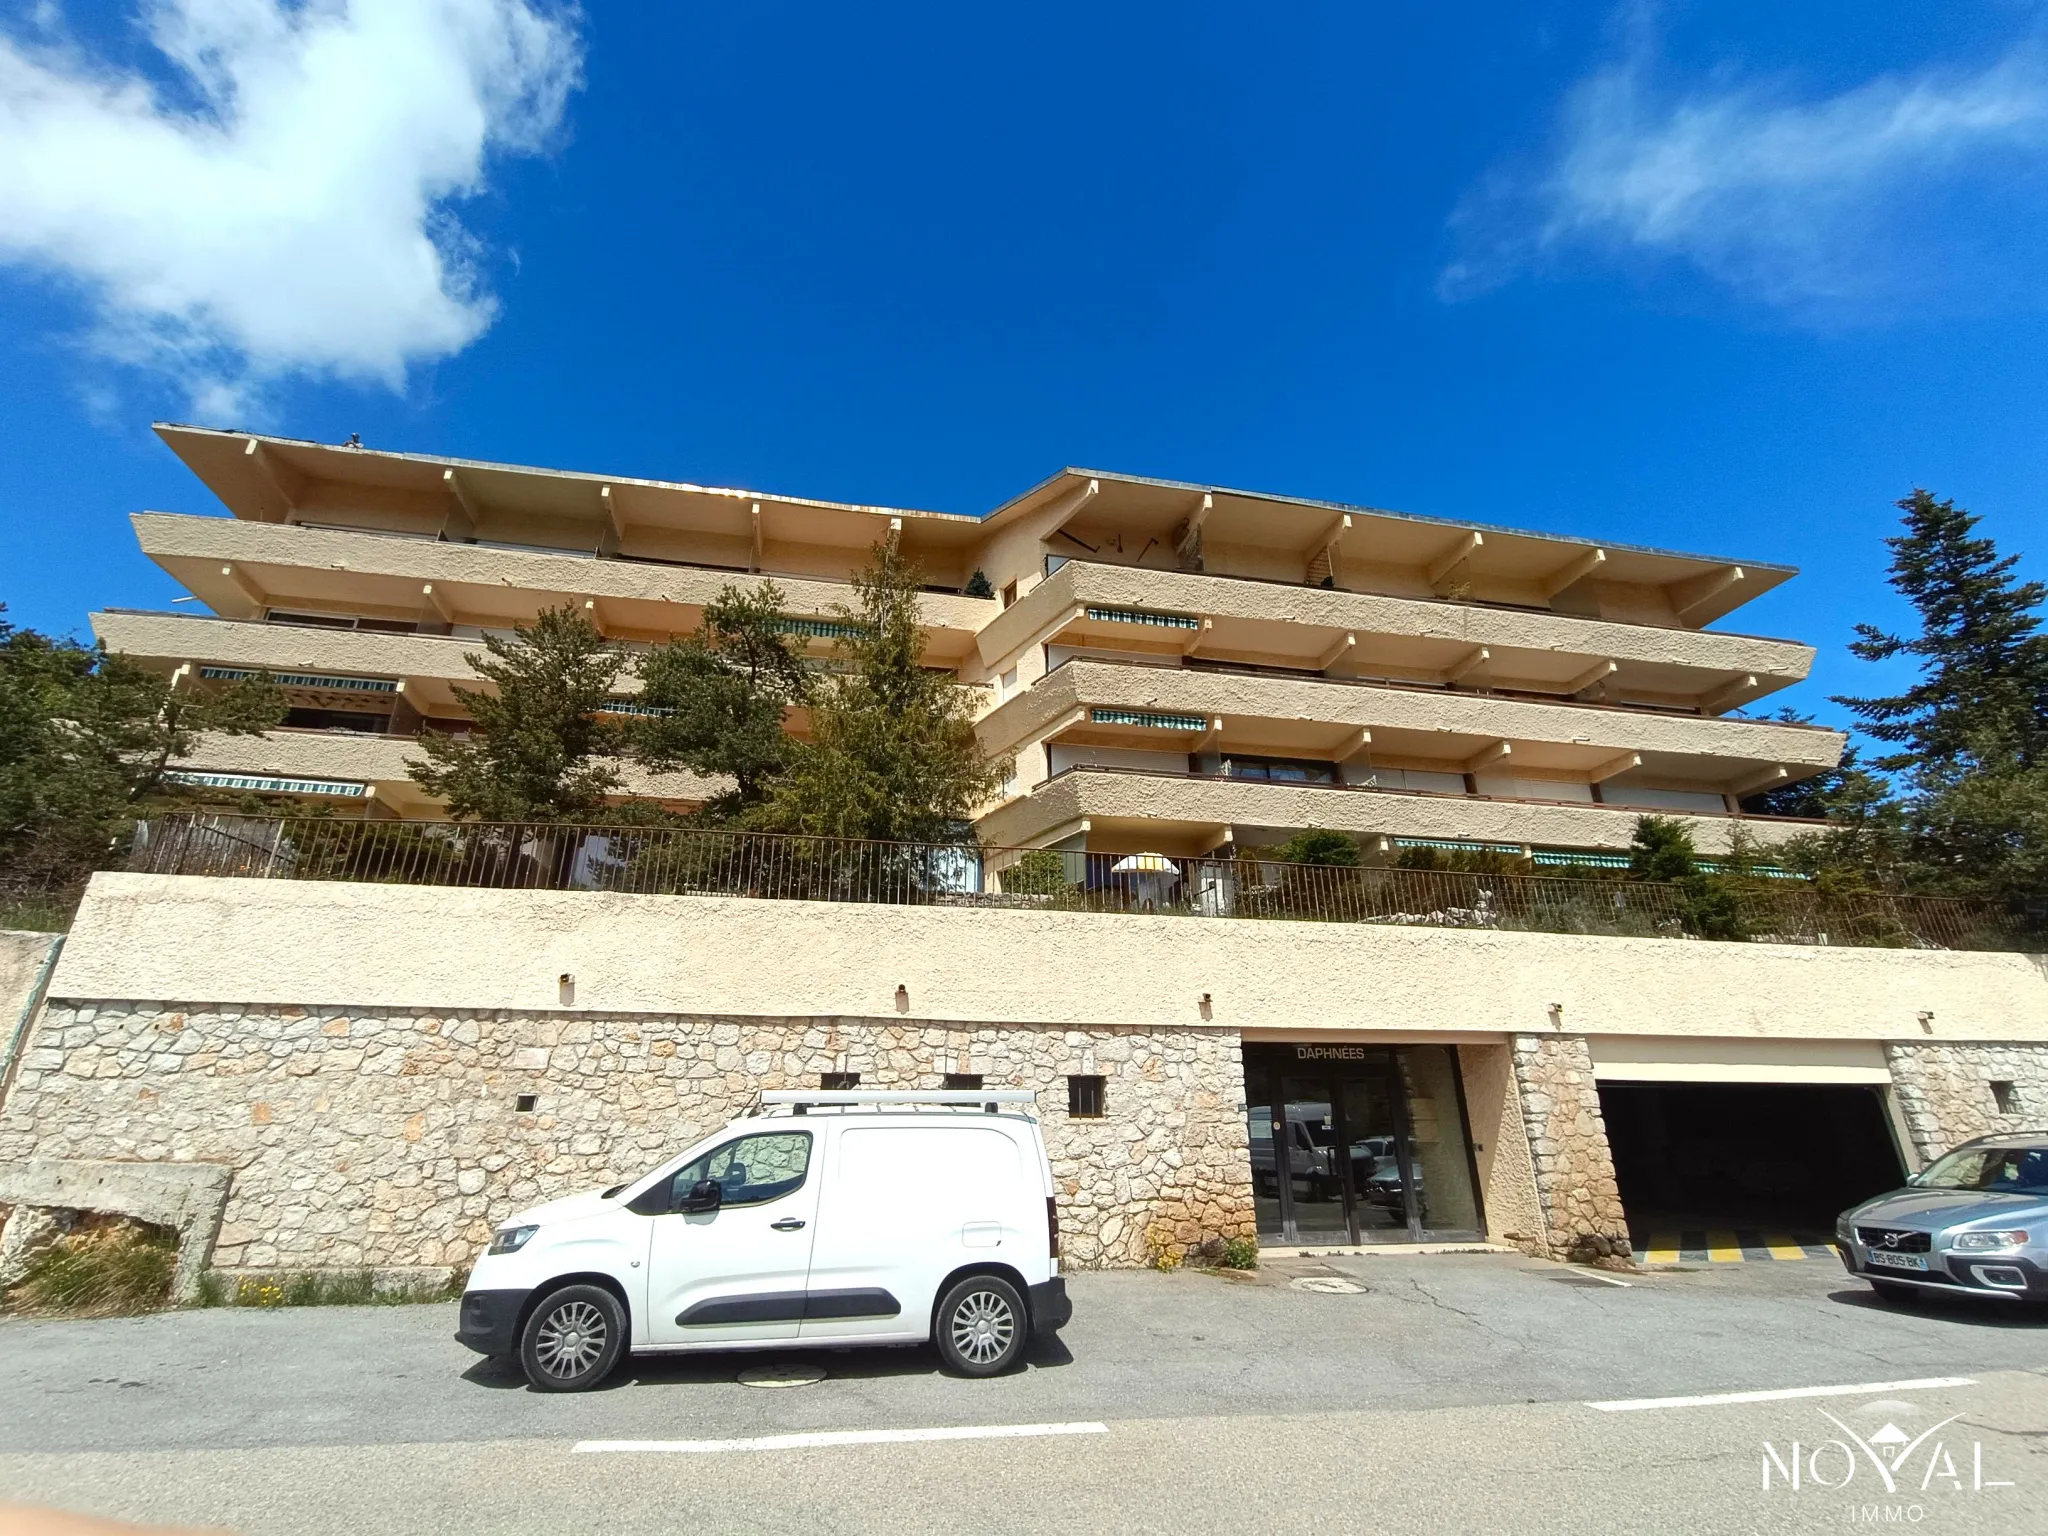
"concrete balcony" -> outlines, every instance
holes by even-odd
[[[330,801],[346,814],[371,808],[370,814],[391,814],[410,819],[444,816],[443,804],[413,783],[407,761],[423,756],[418,738],[338,732],[279,729],[257,737],[212,733],[202,735],[191,755],[176,764],[179,772],[276,783],[274,788],[262,783],[200,785],[217,793],[232,793],[239,788],[259,793],[291,794],[311,802]],[[725,785],[690,774],[652,775],[630,768],[622,770],[622,796],[654,798],[686,805],[700,804]]]
[[[259,619],[271,607],[323,610],[499,629],[530,621],[540,610],[568,603],[583,605],[607,636],[654,642],[698,626],[703,606],[728,585],[747,589],[773,579],[791,615],[824,615],[851,598],[851,588],[839,581],[633,559],[518,549],[409,536],[144,512],[132,518],[143,551],[221,615]],[[932,660],[954,665],[971,654],[973,633],[999,610],[992,600],[928,593],[920,597]]]
[[[1393,764],[1464,772],[1483,762],[1495,772],[1536,773],[1575,783],[1650,784],[1741,796],[1765,784],[1790,782],[1837,764],[1846,739],[1835,731],[1764,721],[1693,716],[1347,681],[1222,672],[1074,658],[984,717],[978,728],[991,751],[1008,752],[1036,742],[1080,743],[1138,750],[1249,754],[1317,759],[1339,764]]]
[[[1171,657],[1187,656],[1409,682],[1509,689],[1566,696],[1604,689],[1607,697],[1719,713],[1804,679],[1815,651],[1797,642],[1699,630],[1619,623],[1554,613],[1091,563],[1067,562],[980,630],[975,640],[984,666],[1002,668],[1031,645],[1054,643]]]
[[[397,680],[407,701],[426,714],[457,710],[450,685],[476,686],[481,682],[466,664],[465,655],[481,649],[481,641],[216,618],[210,616],[110,610],[90,615],[94,634],[110,652],[171,667],[187,663],[276,672],[322,673]]]
[[[1090,850],[1159,852],[1178,857],[1206,853],[1233,839],[1240,843],[1266,843],[1311,826],[1359,836],[1472,841],[1505,845],[1625,851],[1643,809],[1595,804],[1419,793],[1344,785],[1322,785],[1084,767],[1067,770],[983,815],[976,827],[983,843],[998,846],[1041,846],[1083,834]],[[1796,820],[1659,812],[1687,826],[1701,854],[1725,854],[1738,826],[1762,849],[1820,824]]]

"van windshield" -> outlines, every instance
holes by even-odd
[[[2048,1196],[2048,1146],[2030,1147],[1979,1147],[1959,1149],[1936,1161],[1914,1181],[1921,1188]]]

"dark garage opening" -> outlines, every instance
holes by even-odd
[[[1875,1194],[1900,1186],[1905,1179],[1879,1088],[1850,1085],[1724,1084],[1602,1081],[1598,1089],[1630,1233],[1639,1245],[1656,1232],[1705,1228],[1829,1235],[1838,1212]]]

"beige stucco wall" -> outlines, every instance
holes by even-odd
[[[1633,660],[1726,673],[1750,673],[1794,682],[1808,674],[1814,648],[1791,641],[1718,632],[1626,624],[1554,614],[1078,562],[1069,562],[981,629],[976,642],[985,663],[1004,662],[1077,603],[1156,609],[1215,617],[1234,617],[1276,624],[1299,624],[1370,635],[1437,637],[1490,647]]]
[[[560,975],[573,976],[569,1009],[761,1016],[838,1015],[1086,1027],[1548,1032],[1689,1036],[1933,1040],[2048,1040],[2048,961],[2016,954],[1917,952],[1274,921],[226,879],[106,873],[94,876],[52,983],[52,997],[400,1007],[531,1009],[565,1007]]]
[[[399,678],[428,678],[474,686],[480,681],[465,661],[465,654],[482,650],[480,641],[224,619],[210,616],[102,611],[90,616],[94,633],[108,650],[125,655],[241,667]]]
[[[1626,850],[1642,809],[1588,804],[1551,804],[1215,778],[1183,778],[1083,770],[1072,770],[991,811],[976,824],[979,835],[991,847],[1020,847],[1073,830],[1080,819],[1163,822],[1206,827],[1321,828],[1361,835],[1469,839],[1527,845]],[[1710,817],[1658,812],[1686,825],[1700,853],[1726,853],[1734,826],[1744,827],[1754,846],[1765,847],[1812,828],[1810,824],[1755,818]]]
[[[1293,721],[1519,741],[1736,761],[1715,775],[1710,764],[1697,766],[1698,778],[1718,781],[1734,777],[1741,762],[1833,767],[1846,740],[1840,733],[1729,717],[1703,717],[1545,703],[1452,691],[1410,689],[1076,660],[1066,663],[1021,697],[1013,698],[984,718],[978,729],[990,748],[1004,750],[1080,705],[1158,710],[1209,717]]]
[[[1546,1251],[1544,1218],[1508,1042],[1496,1044],[1460,1044],[1457,1049],[1476,1168],[1483,1195],[1488,1237],[1520,1245],[1535,1254]]]
[[[845,583],[786,576],[758,577],[741,572],[510,550],[485,546],[164,513],[143,513],[132,519],[144,552],[157,560],[195,559],[244,563],[259,580],[263,565],[286,566],[455,587],[474,586],[531,593],[537,605],[555,605],[569,598],[701,606],[729,584],[747,588],[773,578],[792,613],[823,613],[852,598]],[[964,638],[998,611],[994,601],[939,594],[922,594],[919,602],[926,625]]]
[[[418,739],[352,733],[278,730],[257,737],[210,732],[200,736],[191,755],[180,762],[180,766],[213,772],[273,774],[371,782],[382,786],[405,785],[411,792],[401,797],[408,810],[432,815],[432,804],[412,784],[407,762],[424,756]],[[629,765],[620,765],[621,794],[699,802],[718,792],[724,782],[683,772],[656,775]]]

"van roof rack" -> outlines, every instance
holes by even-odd
[[[930,1106],[960,1109],[979,1109],[995,1114],[1004,1106],[1022,1107],[1035,1104],[1036,1093],[1022,1089],[865,1089],[821,1090],[764,1090],[759,1097],[760,1109],[786,1108],[799,1115],[813,1108],[874,1108]]]

